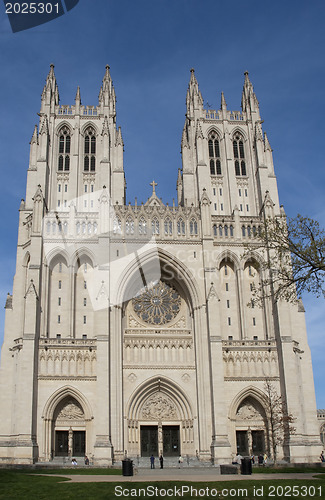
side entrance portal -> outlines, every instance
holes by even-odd
[[[141,437],[141,456],[148,457],[152,455],[157,456],[162,452],[165,457],[172,456],[178,456],[180,453],[180,433],[178,425],[168,425],[160,427],[149,425],[141,425],[141,429],[140,433]]]

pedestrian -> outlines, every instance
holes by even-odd
[[[181,468],[183,463],[183,458],[180,454],[178,462],[179,464],[179,468]]]
[[[325,461],[324,451],[322,451],[320,455],[320,459],[323,464]]]
[[[251,459],[252,465],[256,464],[255,463],[255,458],[254,454],[252,454]]]
[[[261,453],[258,457],[258,462],[259,466],[263,465],[263,459],[264,461],[263,456]]]
[[[72,460],[72,464],[73,466],[77,466],[78,464],[77,465],[77,461],[74,457]]]
[[[160,464],[160,469],[163,469],[163,455],[161,454],[159,458]]]
[[[265,453],[263,457],[263,466],[265,466],[267,462],[267,454]]]
[[[153,454],[152,454],[150,458],[151,469],[154,469],[155,467],[155,458]]]
[[[86,466],[89,466],[89,459],[86,455],[84,461],[84,462]]]

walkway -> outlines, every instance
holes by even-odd
[[[118,483],[127,482],[144,482],[167,481],[198,482],[225,481],[261,480],[286,479],[313,479],[316,473],[285,473],[242,475],[223,475],[217,474],[215,469],[198,469],[189,468],[185,469],[156,469],[150,470],[139,469],[138,473],[134,476],[100,475],[76,475],[62,474],[62,477],[69,478],[73,483],[92,482],[114,482]]]

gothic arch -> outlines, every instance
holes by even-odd
[[[160,393],[173,403],[177,412],[177,416],[179,420],[193,420],[193,412],[187,397],[181,388],[173,381],[165,377],[157,375],[156,377],[148,379],[135,390],[131,396],[128,404],[126,408],[126,415],[128,419],[135,420],[141,420],[141,413],[143,406],[148,399],[154,395]]]
[[[159,259],[159,266],[168,266],[175,276],[174,275],[175,280],[183,289],[184,294],[190,298],[190,304],[193,309],[201,306],[203,302],[196,279],[186,265],[177,258],[164,250],[155,248],[144,252],[140,257],[141,264],[141,268],[148,267],[154,265],[155,259]],[[130,284],[134,284],[134,277],[139,269],[139,259],[134,259],[125,269],[118,282],[116,287],[117,293],[116,300],[116,304],[122,304],[127,300],[126,298]]]
[[[231,135],[231,140],[232,142],[235,138],[235,136],[237,133],[243,138],[244,142],[247,142],[248,138],[247,135],[243,129],[242,129],[238,126],[237,126],[232,130]]]
[[[48,266],[51,271],[55,265],[59,262],[61,261],[62,262],[66,265],[67,269],[69,266],[67,253],[63,251],[59,251],[52,256],[50,261],[48,262]]]
[[[67,120],[64,120],[58,124],[55,129],[55,133],[58,138],[59,136],[60,132],[65,126],[69,131],[70,136],[74,135],[73,134],[73,131],[71,125]]]
[[[260,269],[263,263],[263,259],[262,258],[258,253],[254,252],[250,252],[250,254],[245,256],[242,260],[241,265],[242,270],[244,269],[247,264],[251,263],[255,266],[256,265],[260,273]]]
[[[217,137],[217,138],[220,142],[222,140],[222,136],[221,132],[218,128],[213,125],[211,125],[206,131],[206,135],[209,139],[210,134],[215,133]]]
[[[70,258],[68,252],[64,249],[60,247],[56,247],[45,253],[45,259],[44,259],[47,264],[49,268],[52,268],[56,259],[60,257],[65,260],[67,267],[69,266]]]
[[[265,393],[259,389],[253,386],[249,386],[238,393],[236,397],[235,397],[230,405],[229,410],[228,416],[231,421],[235,421],[237,411],[241,403],[246,399],[250,397],[254,399],[263,407],[264,411],[267,403]]]
[[[27,251],[24,256],[22,261],[22,265],[23,267],[27,267],[28,268],[30,260],[30,253]]]
[[[227,264],[227,262],[231,262],[234,266],[234,270],[236,270],[240,269],[240,261],[236,254],[228,250],[224,250],[218,257],[216,264],[217,269],[220,270],[222,262],[225,261]]]
[[[72,254],[71,259],[71,264],[74,269],[78,265],[78,261],[83,262],[83,260],[87,260],[89,259],[93,268],[96,266],[95,260],[95,256],[91,250],[90,250],[86,247],[83,247],[79,248]]]
[[[89,421],[93,419],[92,411],[89,404],[87,400],[81,392],[75,388],[70,386],[66,386],[60,388],[51,396],[46,403],[42,414],[42,418],[46,420],[52,420],[55,410],[60,402],[67,397],[71,397],[75,399],[79,403],[83,410],[85,415],[85,420]]]
[[[99,132],[97,127],[92,121],[88,121],[82,126],[81,131],[81,135],[84,136],[87,129],[93,129],[96,136],[97,138],[99,134]]]

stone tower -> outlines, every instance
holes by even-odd
[[[193,69],[186,97],[186,118],[182,136],[182,166],[177,175],[178,206],[165,204],[156,194],[156,183],[152,181],[153,195],[144,203],[126,204],[122,130],[116,126],[115,93],[108,65],[104,76],[97,106],[83,106],[78,86],[74,105],[60,105],[57,84],[52,64],[42,93],[39,127],[35,126],[31,141],[26,196],[20,207],[16,273],[12,293],[7,299],[5,332],[0,373],[0,460],[7,463],[29,463],[64,459],[87,454],[97,465],[108,465],[123,458],[163,453],[166,458],[187,454],[190,462],[198,460],[217,463],[229,462],[237,450],[242,454],[270,452],[271,440],[265,381],[269,381],[284,399],[289,412],[297,417],[295,434],[286,436],[279,455],[293,462],[315,461],[320,451],[312,370],[302,304],[279,303],[274,306],[266,300],[262,308],[248,308],[254,284],[262,281],[259,250],[245,256],[245,248],[266,215],[281,216],[271,147],[262,127],[259,104],[246,71],[240,111],[229,111],[222,92],[220,111],[206,110]]]

